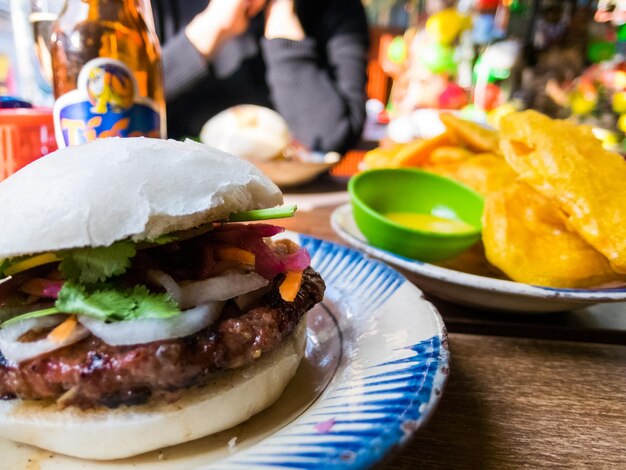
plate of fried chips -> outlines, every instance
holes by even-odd
[[[368,168],[413,166],[422,168],[456,180],[471,187],[485,197],[482,243],[456,259],[433,265],[403,258],[368,246],[350,221],[349,207],[340,208],[333,216],[333,227],[344,239],[372,254],[423,276],[424,289],[451,300],[476,306],[519,311],[554,311],[570,309],[582,304],[626,300],[626,161],[618,154],[604,149],[588,127],[578,126],[568,121],[554,120],[534,111],[508,114],[500,120],[498,131],[446,114],[440,115],[447,132],[433,138],[369,152],[364,161]]]

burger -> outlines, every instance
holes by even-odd
[[[296,371],[305,347],[305,313],[322,299],[325,287],[322,279],[311,267],[308,252],[286,238],[271,239],[284,230],[266,219],[292,215],[295,208],[283,206],[280,190],[252,165],[236,157],[198,143],[139,138],[107,138],[80,146],[65,148],[40,159],[0,183],[0,311],[0,437],[56,452],[88,459],[118,459],[195,439],[229,428],[251,417],[277,400]]]

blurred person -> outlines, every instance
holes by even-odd
[[[284,117],[294,137],[308,148],[320,151],[344,151],[358,141],[365,117],[365,92],[368,31],[364,9],[359,0],[208,0],[153,0],[152,4],[156,31],[161,41],[167,105],[168,132],[171,137],[197,136],[205,122],[218,112],[238,104],[254,104],[275,109]]]

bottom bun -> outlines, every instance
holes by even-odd
[[[56,404],[45,404],[41,402],[15,400],[0,402],[0,438],[25,443],[51,451],[80,458],[104,460],[124,458],[192,440],[233,427],[268,407],[277,400],[290,380],[294,376],[304,352],[306,340],[306,316],[304,316],[292,334],[277,348],[247,367],[222,373],[206,386],[187,390],[179,400],[170,404],[150,404],[114,409],[81,410],[70,407],[60,410]]]

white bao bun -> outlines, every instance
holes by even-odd
[[[130,237],[138,240],[151,239],[163,234],[194,227],[203,223],[228,217],[231,213],[276,206],[283,202],[279,188],[251,164],[237,157],[192,141],[183,142],[144,138],[106,138],[83,145],[61,149],[37,160],[0,183],[0,258],[87,246],[107,246],[116,241]]]
[[[270,109],[254,105],[237,105],[221,112],[210,119],[203,127],[200,133],[200,139],[203,143],[252,161],[267,161],[280,156],[282,151],[289,144],[291,137],[286,121],[276,112]]]
[[[0,437],[33,445],[50,451],[86,459],[108,460],[128,457],[195,439],[233,427],[269,406],[277,400],[295,373],[303,354],[306,341],[306,322],[304,316],[293,334],[278,348],[244,369],[238,369],[224,373],[207,386],[187,391],[180,400],[172,404],[123,407],[113,410],[83,411],[70,407],[60,411],[54,404],[43,405],[35,401],[23,402],[18,400],[0,401]]]

